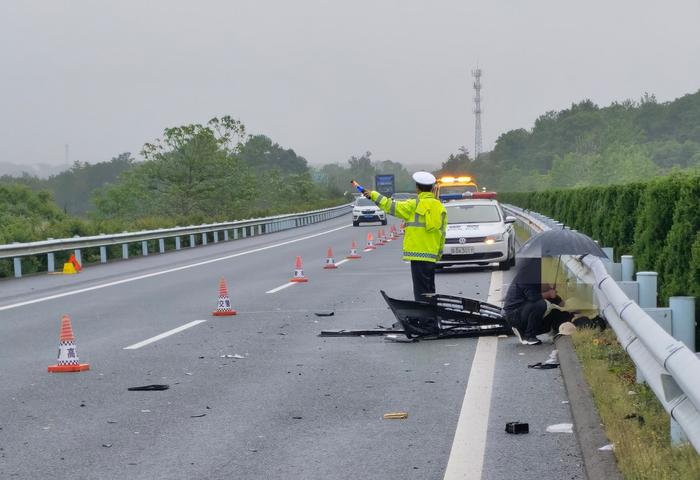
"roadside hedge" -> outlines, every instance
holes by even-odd
[[[696,316],[700,310],[700,173],[678,173],[670,176],[658,178],[648,182],[600,187],[589,187],[574,189],[516,193],[500,193],[499,198],[502,202],[511,204],[547,215],[600,241],[601,245],[614,247],[618,261],[621,254],[634,254],[637,271],[656,271],[659,275],[660,302],[665,305],[669,296],[690,295],[697,297]]]

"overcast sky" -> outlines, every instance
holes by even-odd
[[[531,128],[536,117],[546,111],[568,107],[571,102],[589,98],[599,104],[641,96],[647,90],[663,102],[700,89],[700,0],[646,1],[487,0],[393,1],[369,0],[194,1],[0,0],[0,163],[64,163],[64,144],[70,144],[71,160],[95,162],[107,160],[123,151],[138,152],[143,144],[160,136],[165,127],[206,121],[213,116],[229,114],[243,121],[251,133],[263,133],[316,164],[341,161],[370,149],[375,159],[390,159],[416,165],[436,165],[463,144],[474,151],[471,70],[478,64],[483,70],[483,143],[488,151],[500,133],[516,128]]]

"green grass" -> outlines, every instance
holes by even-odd
[[[614,333],[609,329],[601,333],[588,330],[579,330],[573,337],[573,343],[588,383],[592,390],[594,399],[608,437],[614,445],[618,465],[625,479],[636,480],[695,480],[700,479],[700,457],[690,445],[675,449],[670,446],[669,417],[650,389],[645,385],[636,384],[634,365],[617,341]]]

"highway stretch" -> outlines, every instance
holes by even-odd
[[[363,246],[368,232],[376,233],[378,227],[351,228],[349,216],[287,231],[103,265],[88,265],[80,275],[38,275],[0,282],[0,337],[2,341],[0,376],[0,478],[141,479],[434,479],[453,478],[584,479],[580,448],[573,433],[546,433],[547,425],[571,422],[571,414],[559,370],[531,370],[526,365],[547,359],[553,344],[524,348],[512,338],[489,337],[394,343],[378,337],[318,338],[321,329],[389,327],[395,320],[378,292],[382,289],[395,298],[412,298],[409,266],[401,260],[400,240],[361,255],[362,259],[345,261],[335,270],[323,270],[326,249],[332,246],[338,262],[346,257],[353,239]],[[466,268],[437,274],[437,291],[500,303],[511,275],[488,268]],[[47,374],[47,366],[56,362],[60,316],[71,315],[80,360],[92,366],[87,373]],[[236,317],[214,317],[219,277],[226,277]],[[290,285],[296,255],[301,255],[309,283]],[[530,423],[529,435],[508,435],[503,428],[510,420]],[[166,391],[127,391],[130,386],[169,384]],[[406,420],[384,420],[387,412],[408,412]]]

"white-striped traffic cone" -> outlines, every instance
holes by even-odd
[[[69,315],[63,315],[61,322],[61,326],[57,364],[48,366],[48,372],[54,373],[79,372],[89,370],[89,364],[80,364],[77,349]]]
[[[352,259],[360,259],[361,255],[358,254],[357,249],[357,245],[355,241],[353,239],[350,251],[350,255],[345,258]]]
[[[217,307],[216,311],[211,312],[213,316],[231,316],[237,313],[232,307],[225,279],[222,277],[219,283],[219,291],[218,296]]]
[[[373,242],[373,237],[370,231],[367,236],[367,244],[365,250],[366,251],[368,251],[376,249]]]
[[[327,251],[327,255],[324,267],[324,269],[334,269],[338,268],[335,262],[333,254],[332,249],[330,246]]]
[[[308,278],[304,275],[301,256],[297,256],[295,262],[295,266],[294,275],[290,282],[301,283],[308,282]]]

